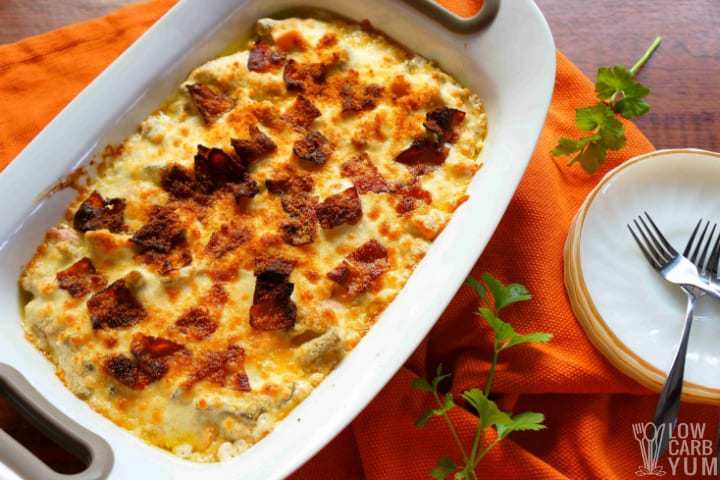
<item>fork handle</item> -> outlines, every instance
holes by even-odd
[[[660,435],[660,439],[653,439],[655,456],[658,460],[664,453],[669,443],[670,435],[677,421],[681,397],[687,349],[693,319],[697,296],[687,290],[687,304],[681,340],[672,365],[660,395],[653,422],[656,426]]]

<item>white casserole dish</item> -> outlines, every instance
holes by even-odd
[[[549,105],[555,76],[555,51],[551,34],[544,19],[532,0],[509,0],[502,3],[495,19],[478,33],[454,33],[406,2],[381,0],[277,0],[270,2],[259,0],[182,0],[94,81],[44,129],[0,175],[0,298],[0,361],[19,370],[40,393],[67,416],[104,438],[111,446],[115,459],[109,478],[178,478],[227,479],[242,474],[244,479],[265,479],[286,477],[324,446],[364,408],[399,368],[432,327],[480,255],[507,207],[531,156]],[[255,20],[297,7],[321,8],[354,20],[368,19],[374,26],[412,50],[438,62],[442,68],[478,94],[487,108],[489,129],[483,156],[484,165],[468,188],[469,199],[457,211],[404,288],[356,348],[270,435],[239,457],[221,464],[195,464],[149,445],[97,413],[66,389],[55,375],[52,365],[24,338],[21,326],[17,279],[23,264],[29,259],[46,232],[63,213],[74,193],[66,190],[46,198],[42,193],[109,143],[119,143],[180,84],[192,68],[218,55],[230,44],[251,31]]]

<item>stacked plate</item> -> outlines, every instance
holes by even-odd
[[[661,150],[629,160],[607,174],[588,196],[576,215],[566,241],[564,253],[566,290],[575,315],[591,341],[616,368],[652,390],[660,392],[680,340],[687,296],[678,287],[668,283],[649,266],[625,226],[646,210],[676,249],[681,252],[699,218],[720,222],[720,154],[695,149]],[[687,354],[683,400],[720,405],[720,302],[704,296],[697,307]]]

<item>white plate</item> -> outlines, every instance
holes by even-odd
[[[670,367],[681,335],[686,297],[679,288],[666,282],[650,267],[627,230],[626,224],[646,210],[677,250],[681,251],[700,217],[720,223],[720,154],[695,150],[671,150],[654,152],[631,161],[610,174],[608,179],[603,181],[587,208],[580,236],[580,265],[585,285],[599,316],[623,347],[654,368],[666,374]],[[685,383],[716,390],[715,394],[720,396],[720,303],[704,296],[699,305],[690,336],[685,374]]]
[[[287,476],[326,444],[359,413],[397,371],[434,324],[481,253],[500,220],[522,176],[533,151],[550,102],[555,74],[555,49],[548,26],[532,0],[504,0],[494,21],[483,32],[465,35],[449,31],[405,2],[381,0],[212,0],[182,0],[107,69],[49,124],[0,176],[0,311],[0,360],[19,369],[38,390],[68,416],[108,440],[116,456],[111,478],[201,478],[205,480],[234,478],[269,479]],[[369,19],[374,26],[423,56],[433,59],[484,99],[489,119],[489,131],[482,157],[485,164],[468,189],[469,196],[431,248],[399,295],[355,349],[316,390],[262,441],[239,457],[223,464],[203,465],[185,461],[149,445],[102,417],[73,395],[57,379],[50,364],[24,338],[20,327],[17,279],[23,263],[29,259],[47,229],[59,219],[74,194],[65,191],[41,202],[38,195],[105,145],[122,140],[182,82],[192,68],[216,56],[238,37],[249,34],[256,19],[298,6],[323,8],[356,20]]]

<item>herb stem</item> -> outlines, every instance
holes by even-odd
[[[634,78],[639,71],[647,62],[652,56],[657,49],[659,47],[663,40],[661,36],[657,36],[653,42],[643,55],[640,58],[632,67],[630,70],[630,72]]]
[[[443,416],[456,444],[462,455],[463,459],[466,464],[468,461],[468,457],[453,423],[449,417],[449,416],[446,412],[441,415]],[[436,389],[433,389],[433,395],[438,405],[438,406],[442,406],[442,402],[438,394]]]
[[[499,437],[496,439],[487,446],[477,457],[473,466],[474,469],[477,465],[489,451],[493,449],[501,440]]]
[[[493,383],[499,354],[500,350],[497,340],[494,340],[494,346],[490,369],[489,369],[487,378],[483,393],[486,397],[489,396],[490,391]]]

